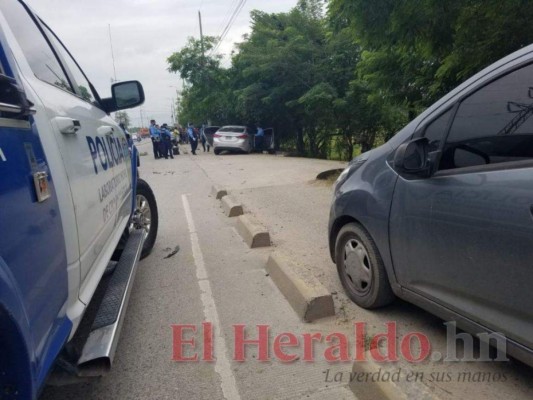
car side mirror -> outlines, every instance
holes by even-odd
[[[429,156],[429,143],[427,138],[417,138],[401,145],[397,149],[394,156],[394,168],[401,173],[423,177],[428,177],[431,170]]]
[[[136,81],[126,81],[113,84],[111,88],[112,96],[111,98],[102,99],[108,113],[135,107],[144,103],[145,97],[143,88],[140,82]]]

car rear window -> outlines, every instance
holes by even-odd
[[[226,126],[228,127],[223,127],[217,132],[227,132],[244,133],[245,131],[245,127],[235,126]]]

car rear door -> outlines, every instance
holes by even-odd
[[[52,32],[27,10],[16,10],[6,17],[27,63],[28,73],[24,75],[26,82],[39,97],[59,148],[64,166],[67,172],[72,199],[75,206],[75,213],[80,262],[80,299],[87,304],[95,287],[120,236],[117,232],[124,228],[131,209],[131,182],[130,157],[125,134],[107,114],[101,109],[89,82],[71,57]]]
[[[533,64],[508,73],[471,94],[453,108],[445,111],[430,122],[424,132],[430,141],[431,150],[443,151],[439,163],[439,171],[429,179],[400,177],[394,192],[390,226],[391,249],[397,278],[403,286],[465,316],[490,329],[503,332],[510,338],[533,348],[533,313],[533,292],[530,285],[533,280],[533,120]]]

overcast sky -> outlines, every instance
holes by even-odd
[[[176,87],[181,88],[181,81],[178,75],[167,72],[166,58],[184,45],[188,36],[199,37],[198,10],[201,9],[204,35],[219,36],[227,19],[239,0],[25,0],[61,39],[77,60],[101,95],[109,96],[111,81],[114,75],[108,28],[110,23],[117,80],[137,79],[142,83],[146,93],[146,101],[142,107],[145,127],[150,118],[156,119],[158,123],[171,122],[171,104],[176,95]],[[223,54],[229,54],[235,42],[241,41],[242,35],[249,32],[250,10],[257,9],[269,12],[287,11],[296,5],[297,0],[248,0],[219,50]],[[128,111],[133,125],[140,125],[140,112],[138,108]]]

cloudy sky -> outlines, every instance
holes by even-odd
[[[137,79],[142,83],[146,93],[146,101],[142,108],[145,126],[151,117],[160,123],[171,122],[171,104],[176,95],[176,88],[181,89],[181,81],[178,76],[167,71],[166,58],[184,45],[188,36],[199,37],[198,10],[202,12],[204,35],[219,36],[231,13],[239,2],[236,0],[25,0],[62,40],[80,64],[101,95],[108,96],[112,79],[114,75],[109,35],[110,24],[117,80]],[[243,34],[249,32],[250,10],[257,9],[269,12],[287,11],[296,5],[297,0],[248,0],[219,50],[223,54],[229,54],[235,42],[240,41]],[[141,111],[137,108],[128,112],[133,125],[140,125]]]

